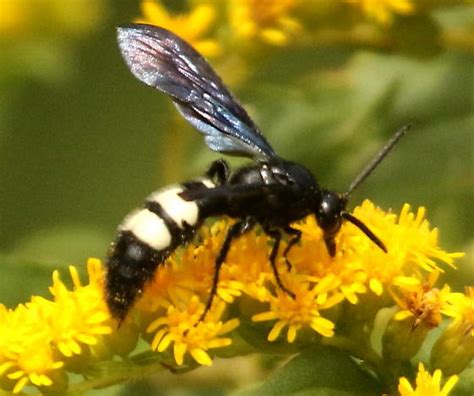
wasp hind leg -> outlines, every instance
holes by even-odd
[[[222,265],[226,259],[228,253],[231,246],[232,241],[250,230],[254,227],[255,221],[251,218],[246,218],[234,224],[230,227],[215,263],[213,280],[210,293],[205,307],[204,311],[196,324],[202,321],[211,307],[215,296],[217,293],[217,289],[219,280],[219,276]]]
[[[265,233],[270,237],[273,238],[274,242],[269,258],[275,279],[279,288],[292,298],[294,299],[296,298],[295,294],[284,286],[279,275],[277,267],[275,262],[279,248],[282,236],[280,230],[276,229],[272,229],[264,228]]]

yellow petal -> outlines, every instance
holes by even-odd
[[[402,376],[399,380],[399,383],[398,390],[401,395],[409,395],[414,393],[414,390],[407,378],[403,377]]]
[[[271,44],[279,46],[283,46],[287,44],[288,44],[288,38],[286,34],[282,31],[277,29],[272,28],[268,28],[266,29],[262,29],[261,34],[262,39],[268,43]]]
[[[442,389],[443,394],[446,395],[453,389],[457,382],[458,382],[459,378],[457,375],[452,375],[445,384]]]
[[[209,5],[203,5],[199,5],[193,10],[189,16],[188,21],[187,28],[196,36],[200,36],[208,29],[210,24],[214,21],[215,17],[215,9]]]
[[[21,392],[21,391],[23,388],[28,382],[29,381],[27,377],[22,377],[15,385],[13,389],[13,393],[15,394]]]
[[[218,334],[221,335],[225,334],[233,330],[239,326],[240,324],[240,320],[236,318],[230,320],[225,323],[224,324],[219,331]]]
[[[297,329],[295,325],[290,325],[288,329],[287,335],[287,339],[289,343],[293,343],[296,338],[297,333]]]
[[[278,318],[278,316],[276,312],[272,311],[268,311],[266,312],[260,313],[252,316],[252,321],[258,322],[265,321],[273,320]]]
[[[152,350],[157,350],[158,346],[166,332],[168,331],[164,329],[160,329],[155,335],[152,342],[151,347]]]
[[[162,352],[167,349],[167,348],[170,344],[172,339],[171,340],[171,336],[168,332],[162,339],[157,348],[158,353],[159,352]]]
[[[281,331],[286,324],[284,321],[277,321],[271,330],[267,337],[267,340],[271,342],[276,340],[280,334],[282,332]]]
[[[200,364],[204,366],[211,366],[212,364],[212,360],[208,354],[203,350],[199,348],[195,348],[190,351],[190,352],[193,358]]]
[[[149,0],[143,0],[141,3],[141,10],[145,17],[150,20],[148,23],[153,23],[159,25],[164,26],[169,19],[169,15],[165,8],[157,1]]]
[[[327,319],[320,317],[314,319],[313,320],[310,324],[310,327],[317,332],[322,335],[328,337],[332,337],[334,334],[334,324],[330,321]]]
[[[167,323],[168,319],[166,317],[162,317],[160,318],[159,318],[150,323],[146,329],[146,332],[149,333],[153,332],[159,327]]]
[[[39,374],[34,372],[29,374],[29,380],[35,385],[40,386],[42,382],[41,383],[41,378]]]
[[[25,373],[23,370],[18,370],[14,372],[8,374],[7,377],[11,379],[18,379],[26,374]]]
[[[397,312],[396,312],[394,316],[394,320],[399,321],[401,321],[413,316],[413,314],[408,310],[402,310]]]
[[[43,374],[40,376],[41,385],[46,386],[51,386],[53,382],[49,377]]]
[[[377,279],[374,278],[370,279],[369,284],[370,289],[378,296],[382,295],[383,291],[383,286],[381,282]]]
[[[175,343],[174,346],[174,354],[175,360],[178,365],[182,365],[184,360],[184,355],[187,349],[187,345],[183,343]]]
[[[6,362],[2,364],[0,364],[0,375],[3,375],[6,371],[12,367],[13,367],[16,365],[12,362]]]
[[[210,341],[209,341],[206,346],[208,350],[209,349],[224,347],[232,344],[232,339],[230,338],[218,338]]]
[[[416,286],[420,285],[420,280],[417,278],[410,276],[398,276],[394,278],[393,283],[394,285],[399,286],[406,286],[410,287],[411,286]]]
[[[88,334],[78,334],[77,337],[78,341],[88,345],[96,345],[98,341],[96,337],[92,335]]]

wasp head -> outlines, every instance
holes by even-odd
[[[332,258],[335,255],[336,247],[334,240],[342,224],[346,207],[348,201],[347,196],[326,190],[321,190],[321,198],[315,214],[318,225],[323,231],[323,238],[329,254]]]
[[[321,228],[323,232],[323,238],[330,256],[334,258],[336,250],[335,238],[342,225],[343,221],[347,220],[353,224],[358,228],[374,243],[383,251],[388,252],[383,242],[361,221],[346,211],[346,207],[348,202],[349,196],[348,194],[340,194],[326,190],[322,190],[318,207],[317,205],[315,216],[318,224]]]

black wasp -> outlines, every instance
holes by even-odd
[[[346,211],[349,195],[379,163],[409,128],[405,127],[398,131],[354,181],[346,193],[341,194],[320,188],[313,174],[303,166],[286,160],[278,156],[241,105],[237,102],[205,59],[187,43],[166,29],[140,23],[118,28],[118,42],[123,56],[131,72],[142,82],[169,95],[184,118],[200,132],[209,148],[220,153],[250,157],[254,163],[231,172],[227,163],[222,159],[214,161],[204,177],[156,191],[147,198],[143,207],[129,214],[119,227],[116,239],[112,245],[107,262],[106,286],[108,307],[115,318],[122,320],[156,270],[175,249],[192,239],[196,230],[207,217],[224,215],[238,219],[229,229],[215,263],[213,283],[202,319],[209,308],[216,293],[220,270],[233,240],[258,225],[273,241],[269,259],[278,286],[288,294],[294,296],[281,282],[275,263],[283,232],[290,239],[282,254],[286,258],[291,248],[300,240],[301,232],[291,227],[291,223],[313,214],[322,230],[329,256],[334,256],[336,252],[335,238],[344,220],[351,222],[382,250],[388,251],[382,241],[365,225]]]

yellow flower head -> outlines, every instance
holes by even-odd
[[[319,311],[329,308],[339,303],[344,299],[343,294],[334,291],[338,285],[335,277],[329,276],[314,285],[314,280],[307,276],[302,276],[299,280],[296,276],[290,281],[289,277],[284,277],[288,286],[295,295],[295,299],[283,291],[278,289],[275,295],[269,294],[268,299],[270,310],[257,314],[252,317],[253,321],[258,322],[278,319],[267,337],[268,341],[273,341],[277,339],[284,327],[288,326],[287,341],[291,343],[296,339],[297,331],[305,327],[309,327],[318,333],[324,336],[329,337],[333,336],[335,326],[333,322],[321,316]]]
[[[371,19],[382,25],[389,25],[393,22],[394,14],[404,15],[408,15],[413,13],[415,9],[412,0],[346,0],[347,2],[357,4],[365,14]]]
[[[65,357],[81,354],[83,345],[89,346],[96,345],[101,335],[112,333],[112,323],[109,312],[104,301],[101,265],[100,261],[95,259],[88,260],[89,285],[82,286],[76,268],[72,266],[69,268],[74,287],[74,291],[69,291],[60,279],[58,271],[53,272],[53,285],[49,288],[54,297],[54,302],[48,301],[44,306],[44,322],[49,324],[50,335],[54,344]]]
[[[415,327],[422,323],[431,328],[436,327],[441,323],[443,310],[447,305],[447,303],[454,293],[450,293],[450,288],[446,285],[441,289],[433,287],[439,275],[439,271],[435,271],[429,274],[428,279],[424,282],[420,281],[419,276],[406,277],[402,276],[398,277],[394,280],[394,285],[399,287],[393,290],[392,295],[395,301],[402,309],[395,314],[394,320],[404,320],[410,317],[413,317],[413,326]]]
[[[216,13],[213,5],[209,4],[197,4],[191,9],[189,13],[177,14],[172,14],[161,4],[160,0],[142,0],[141,7],[143,17],[137,19],[135,22],[156,25],[170,30],[192,45],[198,51],[205,56],[212,57],[219,55],[220,49],[217,41],[209,38],[204,38],[212,28],[215,20]]]
[[[24,387],[30,383],[38,387],[48,387],[52,385],[58,369],[62,367],[64,363],[58,359],[51,344],[50,334],[41,319],[41,302],[34,301],[25,305],[19,305],[15,310],[7,311],[3,309],[0,325],[0,380],[10,385],[14,394],[22,391]]]
[[[422,271],[426,272],[443,271],[436,261],[453,266],[454,258],[463,257],[463,253],[446,253],[438,247],[438,233],[436,229],[431,229],[428,221],[424,219],[425,209],[420,207],[416,214],[411,212],[409,205],[404,205],[399,217],[393,214],[384,212],[367,200],[354,210],[354,216],[364,222],[376,235],[380,236],[388,249],[388,253],[383,252],[356,227],[348,222],[344,223],[336,239],[338,250],[334,258],[329,257],[323,242],[322,233],[312,216],[293,226],[303,232],[301,247],[295,247],[289,258],[298,270],[321,279],[332,273],[339,281],[339,288],[348,301],[354,304],[358,303],[358,294],[363,294],[370,290],[379,296],[400,277],[409,277]]]
[[[451,376],[446,382],[442,388],[441,385],[441,380],[442,374],[441,370],[435,370],[433,375],[426,371],[423,364],[419,362],[418,373],[416,379],[416,386],[414,389],[406,377],[401,377],[399,381],[399,385],[398,389],[401,396],[447,396],[458,381],[458,377],[455,375]]]
[[[187,351],[196,362],[202,365],[212,365],[212,360],[206,351],[210,349],[224,347],[231,344],[231,338],[221,338],[220,336],[229,332],[239,326],[239,319],[233,319],[224,323],[220,320],[225,309],[224,301],[214,305],[203,320],[199,322],[200,317],[204,311],[204,305],[197,296],[193,296],[187,303],[179,306],[170,305],[165,315],[158,318],[151,323],[147,328],[147,332],[152,333],[156,332],[151,343],[151,348],[159,352],[164,352],[172,343],[174,357],[177,364],[182,365],[184,361],[184,356]]]
[[[453,318],[454,320],[450,327],[450,328],[459,327],[463,327],[463,331],[466,336],[474,337],[474,287],[466,287],[466,294],[456,293],[452,293],[447,300],[448,304],[443,311],[444,314]]]
[[[250,40],[255,38],[268,44],[280,46],[287,45],[292,37],[300,30],[301,26],[298,20],[290,15],[298,4],[298,0],[234,0],[229,4],[230,24],[232,29],[238,37]]]
[[[49,387],[61,380],[65,373],[61,370],[70,356],[84,354],[84,347],[96,345],[101,336],[112,333],[112,325],[109,313],[104,301],[103,290],[103,275],[100,261],[92,259],[88,261],[89,284],[82,286],[75,268],[71,266],[70,270],[75,290],[69,291],[60,280],[57,270],[53,274],[53,284],[50,289],[54,297],[54,302],[41,297],[33,297],[30,303],[19,305],[15,310],[7,311],[3,306],[0,310],[0,380],[14,381],[12,388],[14,393],[20,392],[26,385],[31,384],[38,387]]]
[[[430,359],[433,367],[441,368],[445,373],[454,374],[461,372],[471,363],[474,356],[474,287],[466,287],[466,294],[458,293],[452,293],[447,296],[447,302],[444,306],[442,313],[447,316],[453,319],[449,325],[444,331],[434,345],[432,349]]]

